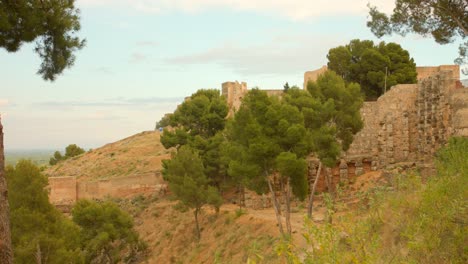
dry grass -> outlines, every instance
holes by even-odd
[[[161,160],[170,158],[169,151],[165,150],[160,141],[160,133],[156,131],[146,131],[121,140],[87,152],[77,157],[63,161],[54,166],[49,167],[44,173],[48,176],[76,176],[80,181],[89,180],[102,179],[142,174],[161,170]]]

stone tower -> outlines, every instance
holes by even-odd
[[[312,71],[308,71],[304,73],[304,80],[303,89],[306,90],[307,88],[307,83],[310,81],[316,81],[319,75],[320,75],[327,71],[328,69],[326,65],[325,65],[320,68],[316,70]]]
[[[226,99],[230,110],[229,115],[230,116],[240,107],[241,101],[243,97],[247,92],[247,83],[245,82],[240,83],[237,81],[235,82],[226,82],[222,83],[222,94]]]

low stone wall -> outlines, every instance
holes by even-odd
[[[144,193],[153,193],[163,191],[166,189],[166,184],[163,180],[161,174],[157,172],[143,174],[102,180],[81,182],[74,177],[49,177],[49,199],[52,204],[57,205],[70,205],[74,203],[79,199],[102,199],[108,197],[126,198]]]
[[[49,194],[49,199],[52,204],[57,205],[64,205],[73,204],[77,199],[77,184],[76,177],[48,177],[49,184],[48,188]]]

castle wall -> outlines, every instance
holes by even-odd
[[[240,107],[242,98],[247,92],[247,84],[244,82],[240,83],[236,81],[237,82],[226,82],[222,83],[222,95],[226,98],[230,111],[228,115],[230,116]]]
[[[446,72],[450,71],[453,73],[453,77],[456,81],[460,79],[460,72],[459,65],[441,65],[439,66],[428,66],[416,67],[417,73],[417,77],[418,81],[420,81],[427,78],[440,72]]]
[[[307,89],[307,83],[310,81],[316,81],[318,77],[318,76],[322,74],[328,70],[327,66],[322,66],[321,68],[313,71],[308,71],[304,73],[304,81],[303,88],[304,90]]]
[[[165,189],[166,183],[164,182],[160,173],[149,173],[138,175],[93,181],[87,181],[81,182],[77,181],[76,177],[49,177],[49,199],[52,204],[57,205],[72,205],[79,199],[102,199],[108,197],[114,197],[123,198],[145,193],[154,193]]]
[[[48,188],[49,192],[49,199],[52,204],[57,205],[69,205],[74,203],[77,199],[77,184],[76,177],[49,177],[48,180],[49,184]]]

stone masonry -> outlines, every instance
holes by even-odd
[[[407,166],[430,166],[436,150],[445,144],[450,136],[468,136],[468,89],[459,84],[459,65],[444,65],[435,67],[418,67],[418,84],[401,84],[393,87],[376,101],[372,102],[365,102],[361,110],[361,114],[364,122],[364,127],[355,137],[350,149],[344,154],[336,167],[329,170],[332,177],[321,177],[318,187],[319,191],[334,187],[338,183],[347,181],[366,172],[398,165]],[[232,110],[231,114],[239,107],[243,96],[248,91],[245,83],[223,83],[223,95],[225,95]],[[328,67],[324,66],[314,71],[309,71],[304,74],[304,90],[308,82],[316,80],[319,75],[326,71]],[[312,158],[309,162],[309,178],[312,182],[315,178],[318,161]],[[270,95],[281,95],[282,90],[268,90]],[[327,170],[322,170],[323,175]]]

